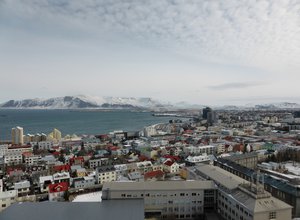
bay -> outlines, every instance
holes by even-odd
[[[43,133],[48,134],[55,128],[59,129],[62,132],[63,136],[69,134],[75,134],[79,135],[84,134],[104,134],[115,130],[134,131],[142,130],[143,127],[158,123],[168,123],[169,120],[174,118],[168,117],[154,117],[151,112],[135,112],[127,110],[98,111],[64,110],[29,110],[21,109],[15,110],[0,109],[0,140],[10,140],[11,136],[11,128],[18,126],[23,127],[24,131],[24,134],[28,134]]]

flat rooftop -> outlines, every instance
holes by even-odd
[[[221,185],[226,188],[230,190],[237,188],[238,188],[239,185],[243,183],[246,183],[247,181],[227,171],[216,166],[210,165],[201,164],[196,167],[196,173],[205,178],[205,179],[209,179],[214,181],[219,185]]]
[[[0,219],[11,220],[25,219],[36,220],[54,220],[66,220],[70,219],[75,220],[96,220],[120,220],[118,219],[126,220],[139,220],[144,219],[144,203],[142,199],[137,199],[135,200],[109,200],[101,202],[55,202],[25,203],[16,203],[10,206],[2,212],[0,214]]]
[[[103,190],[107,189],[112,190],[163,190],[161,191],[166,190],[166,191],[171,190],[191,190],[196,189],[194,190],[203,189],[215,189],[215,185],[213,181],[202,181],[196,180],[198,181],[168,181],[146,182],[114,182],[104,183],[103,188]]]

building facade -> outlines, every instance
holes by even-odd
[[[216,192],[214,183],[211,181],[161,181],[157,182],[120,182],[104,183],[102,191],[102,200],[112,200],[119,199],[123,200],[140,199],[144,199],[145,213],[145,217],[154,217],[167,218],[171,217],[175,219],[191,219],[202,216],[204,214],[204,210],[209,208],[213,209],[216,201]]]

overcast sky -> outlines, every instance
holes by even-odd
[[[35,0],[0,0],[0,103],[10,99],[41,98],[83,94],[95,96],[148,97],[174,102],[184,101],[197,104],[231,104],[266,103],[284,101],[300,102],[300,0],[294,0],[171,0]]]

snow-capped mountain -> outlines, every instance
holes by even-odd
[[[251,109],[260,110],[269,110],[292,109],[300,109],[300,104],[296,103],[284,102],[279,102],[277,103],[259,104],[252,104],[254,103],[249,104],[236,106],[236,105],[225,106],[221,106],[215,107],[216,109],[227,110],[247,110]]]
[[[96,108],[131,108],[152,109],[172,107],[172,106],[168,104],[164,104],[158,101],[151,98],[144,98],[122,97],[97,97],[78,95],[80,96],[69,96],[61,97],[46,99],[35,99],[15,100],[11,100],[0,105],[0,108],[15,108],[46,109],[73,109]]]

